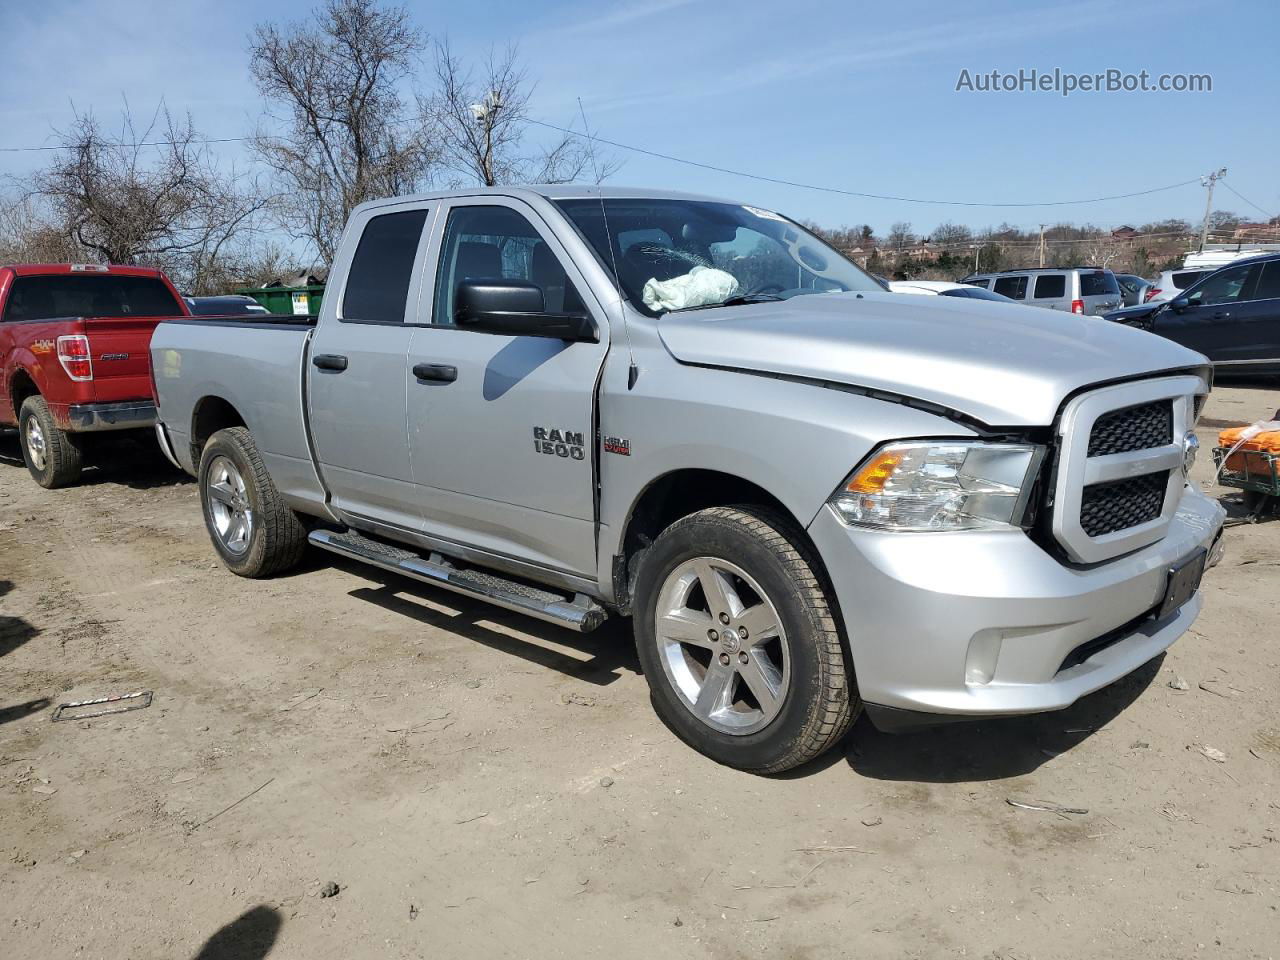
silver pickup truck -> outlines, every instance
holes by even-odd
[[[1161,338],[1100,320],[983,301],[894,295],[794,221],[759,207],[664,192],[571,186],[467,191],[373,202],[356,209],[338,249],[319,319],[165,321],[151,342],[163,448],[198,481],[205,522],[222,562],[240,576],[271,576],[297,563],[307,544],[583,632],[614,615],[629,616],[657,714],[681,739],[717,761],[760,773],[790,769],[836,744],[863,707],[880,729],[1060,709],[1150,661],[1189,628],[1201,608],[1200,574],[1219,554],[1223,511],[1186,481],[1197,447],[1193,428],[1212,381],[1204,357]]]

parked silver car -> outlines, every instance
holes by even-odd
[[[1138,275],[1117,273],[1115,276],[1121,292],[1124,306],[1134,306],[1145,302],[1147,292],[1152,286],[1152,282]]]
[[[882,728],[1059,709],[1139,668],[1186,632],[1201,609],[1200,576],[1219,546],[1224,511],[1186,478],[1196,449],[1193,427],[1210,382],[1202,355],[1128,327],[967,298],[892,294],[797,222],[760,207],[665,192],[567,185],[472,190],[369,202],[355,209],[337,251],[319,318],[191,319],[160,324],[151,344],[164,450],[197,479],[206,527],[221,562],[240,576],[272,576],[298,564],[307,545],[582,632],[613,616],[629,616],[655,711],[679,738],[718,761],[757,772],[785,771],[836,744],[864,706]]]
[[[960,282],[989,289],[1025,305],[1041,307],[1090,316],[1098,316],[1122,306],[1123,300],[1120,288],[1111,270],[1078,266],[1078,268],[1033,268],[969,275]]]

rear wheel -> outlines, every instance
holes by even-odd
[[[228,569],[241,576],[254,578],[270,576],[297,565],[306,549],[306,532],[294,511],[285,504],[264,466],[252,436],[244,426],[219,430],[206,444],[202,453],[198,475],[202,506],[207,528],[216,550]]]
[[[19,437],[25,463],[33,478],[43,487],[51,489],[73,485],[80,479],[82,468],[82,454],[78,440],[71,434],[57,427],[45,400],[38,395],[29,397],[22,402],[19,419]]]
[[[758,773],[783,772],[827,751],[846,734],[858,708],[836,622],[804,539],[780,516],[751,506],[707,509],[676,522],[659,536],[642,563],[636,589],[635,626],[638,651],[658,717],[687,744],[723,764]]]

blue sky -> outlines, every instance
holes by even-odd
[[[1226,165],[1228,184],[1272,214],[1280,213],[1275,39],[1280,31],[1280,5],[1270,0],[1224,0],[1208,10],[1202,2],[881,2],[647,0],[643,2],[471,2],[407,4],[423,30],[449,39],[463,56],[481,56],[491,44],[517,42],[537,85],[532,110],[547,122],[578,125],[579,96],[599,136],[719,166],[855,191],[986,203],[1064,200],[1125,193],[1176,183]],[[51,129],[67,124],[72,104],[113,121],[124,96],[142,114],[163,97],[173,111],[189,111],[207,137],[249,133],[263,109],[245,65],[246,34],[254,21],[301,18],[313,5],[305,0],[207,2],[118,0],[2,0],[0,147],[49,143]],[[974,225],[1071,221],[1113,226],[1175,216],[1199,220],[1205,196],[1198,184],[1143,197],[1082,206],[1015,209],[954,207],[851,198],[744,179],[620,151],[611,152],[626,163],[614,182],[684,189],[733,197],[833,226],[870,221],[882,233],[892,221],[909,220],[921,233],[946,220]],[[954,90],[959,73],[1056,68],[1083,74],[1110,69],[1211,74],[1213,93],[973,93]],[[21,174],[40,162],[41,154],[0,152],[0,173]],[[1214,206],[1261,219],[1263,214],[1221,187]],[[217,148],[227,163],[246,160],[235,145]]]

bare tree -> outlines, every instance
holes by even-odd
[[[178,121],[161,104],[145,127],[138,127],[126,103],[117,139],[107,137],[92,114],[76,115],[71,127],[59,135],[60,148],[46,167],[36,172],[27,183],[28,198],[46,209],[48,228],[62,233],[71,245],[95,259],[118,264],[144,263],[162,266],[182,285],[199,285],[204,267],[251,234],[255,217],[266,203],[253,186],[234,173],[222,174],[188,116]]]
[[[911,230],[911,224],[907,222],[896,222],[891,225],[887,239],[887,243],[891,250],[900,251],[912,245],[915,241],[915,237]]]
[[[269,117],[255,140],[256,153],[276,174],[279,193],[272,207],[281,225],[295,237],[310,242],[326,266],[332,261],[340,233],[352,209],[366,200],[409,193],[431,183],[439,151],[429,124],[408,114],[399,92],[401,83],[412,74],[426,41],[403,7],[381,7],[373,0],[328,0],[308,21],[283,28],[269,22],[255,27],[250,50],[252,75],[263,98],[283,111],[283,117]]]
[[[85,259],[85,251],[72,238],[69,231],[52,222],[48,212],[36,198],[28,196],[0,198],[0,263],[45,263],[76,262]]]
[[[436,94],[419,102],[423,113],[434,118],[443,148],[443,162],[454,172],[488,186],[511,183],[564,183],[590,176],[597,183],[618,170],[617,162],[597,157],[589,137],[565,134],[548,148],[525,149],[524,140],[530,126],[529,105],[533,86],[514,46],[499,54],[491,50],[479,79],[459,59],[446,42],[437,45],[435,53]]]
[[[1088,265],[1106,268],[1120,255],[1120,246],[1108,233],[1101,233],[1080,245],[1084,248],[1083,252]]]
[[[936,245],[944,247],[966,245],[972,241],[972,231],[966,226],[945,222],[938,225],[931,235],[931,241]]]

